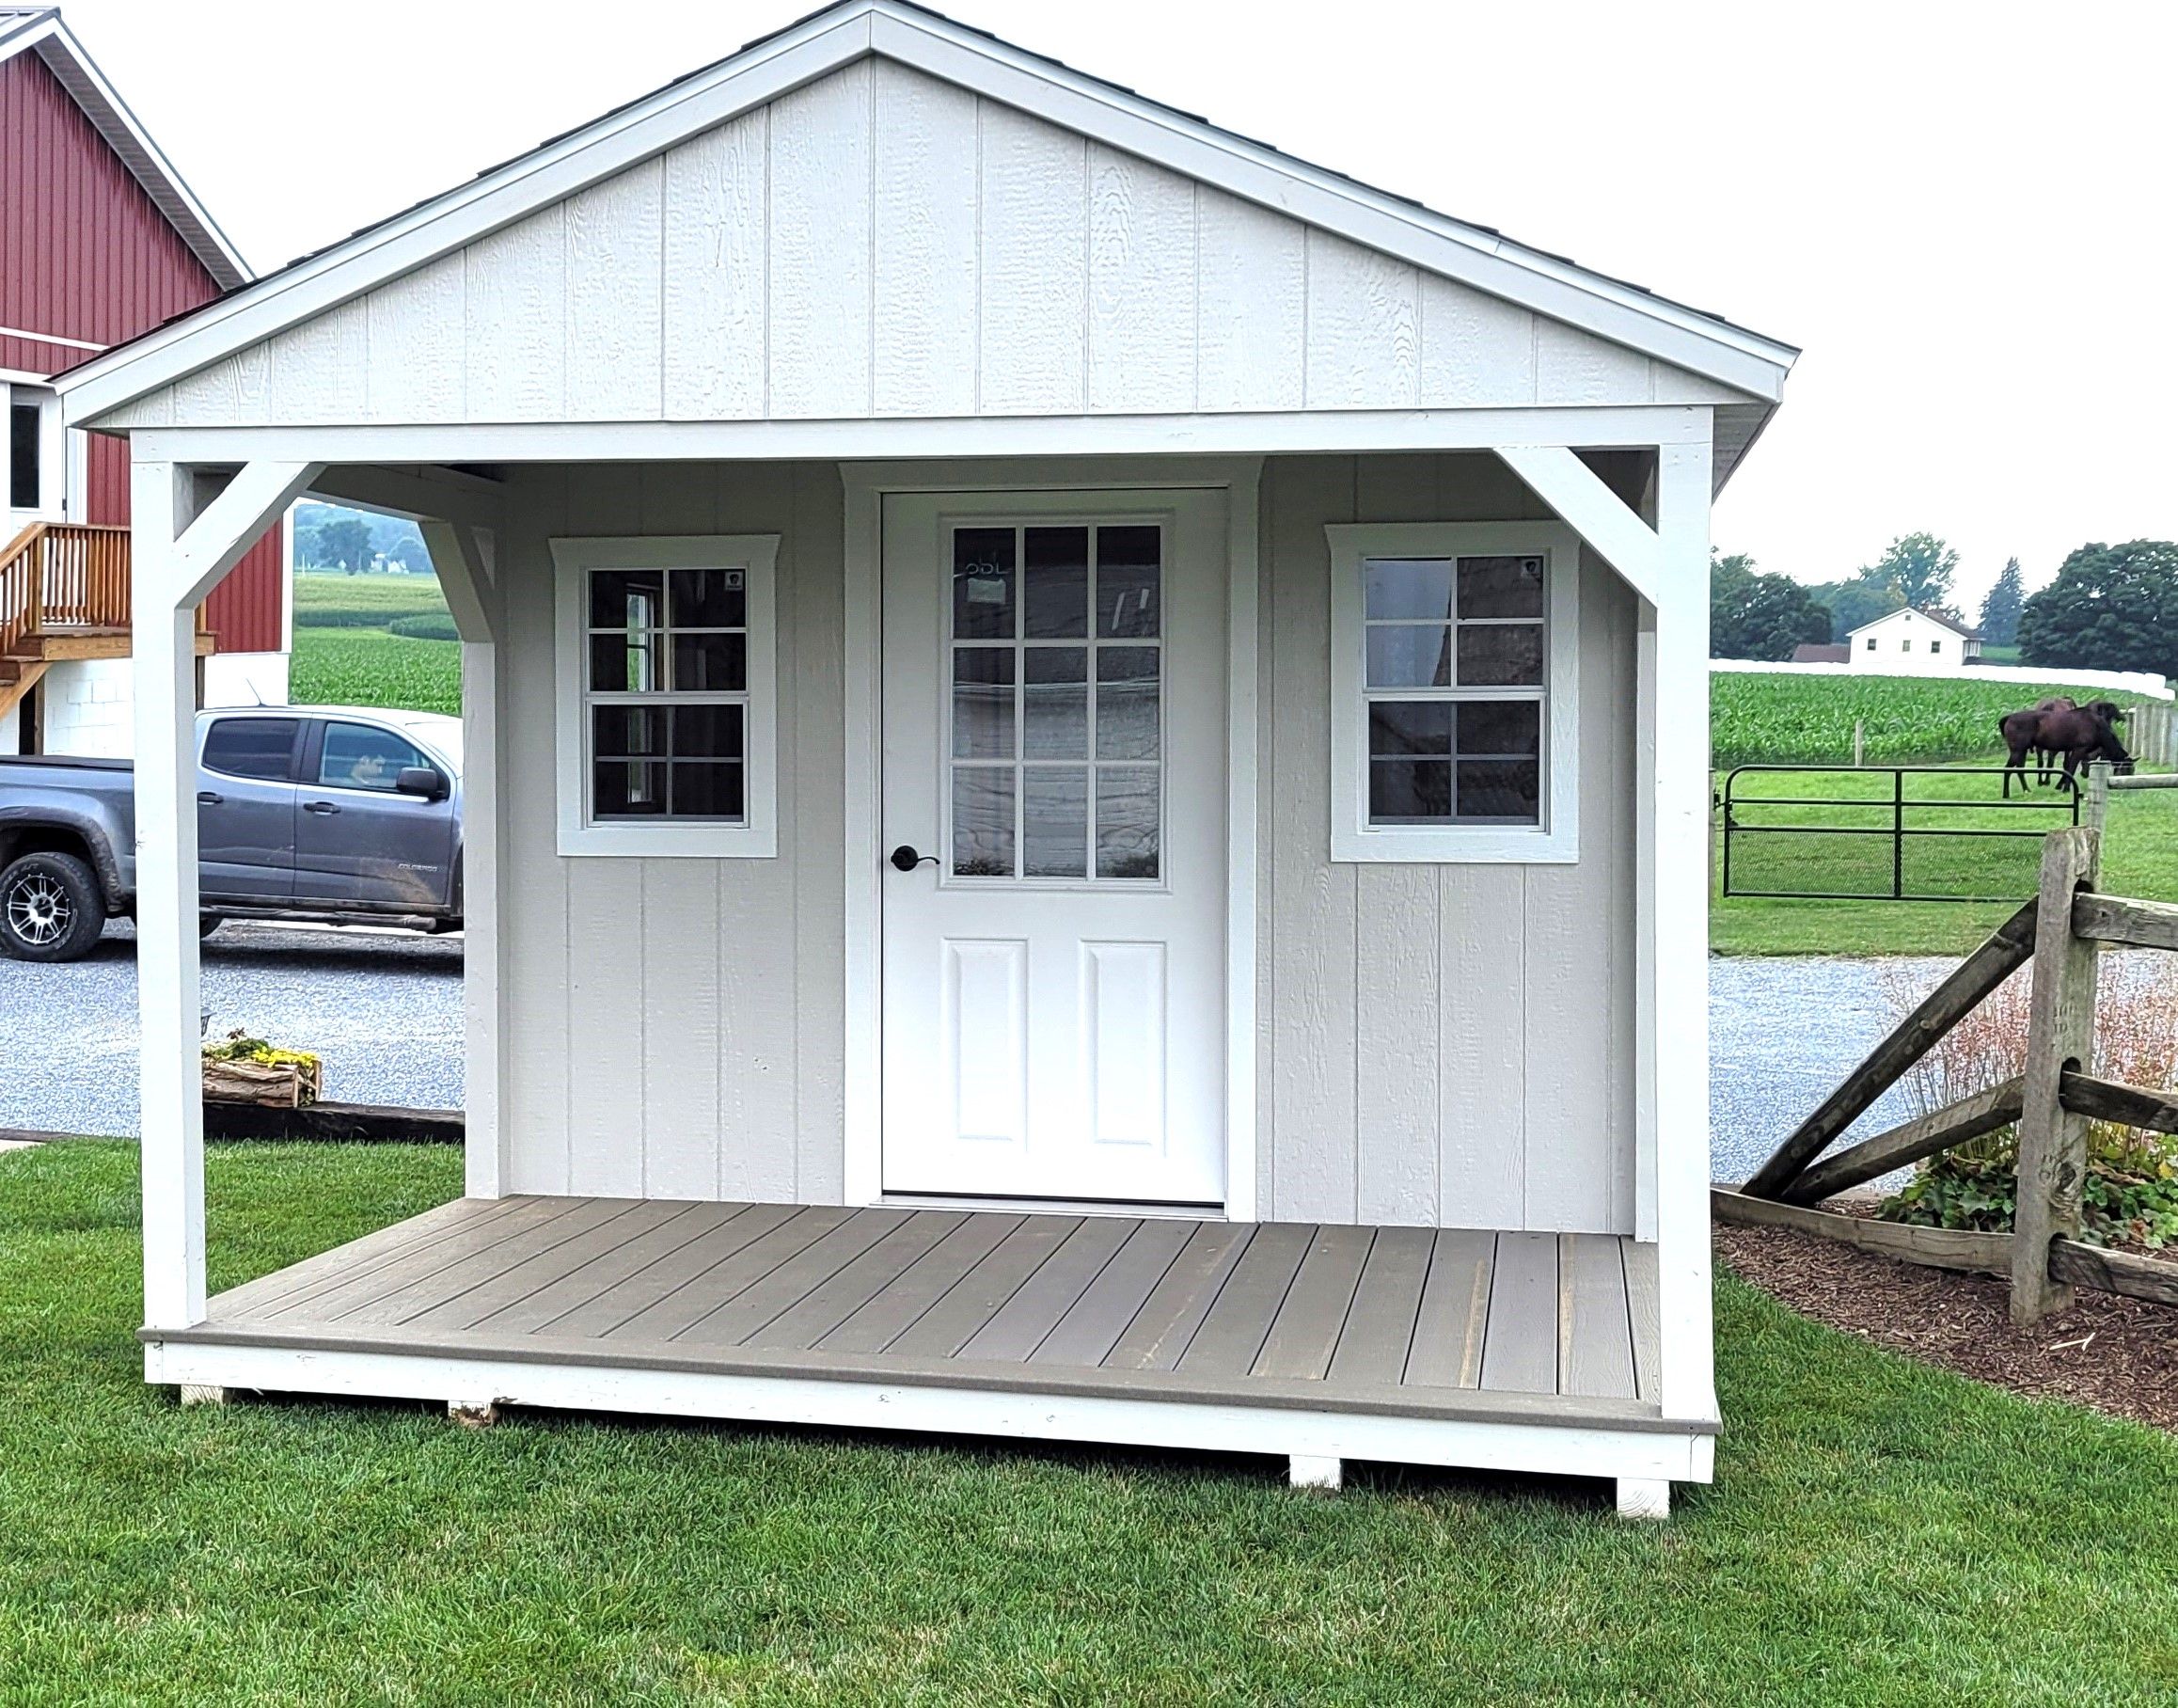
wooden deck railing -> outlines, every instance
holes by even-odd
[[[128,630],[132,615],[131,533],[127,527],[43,521],[28,525],[0,553],[0,657],[16,653],[25,638],[72,630]]]

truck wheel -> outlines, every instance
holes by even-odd
[[[97,878],[87,863],[72,855],[38,851],[18,859],[0,873],[0,952],[24,961],[60,962],[82,958],[99,940],[106,916]]]
[[[199,915],[198,927],[200,941],[211,938],[225,922],[222,916],[207,913]]]

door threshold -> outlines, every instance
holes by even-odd
[[[884,1191],[876,1201],[878,1206],[990,1212],[1123,1216],[1145,1219],[1225,1220],[1225,1206],[1221,1202],[1129,1201],[995,1194],[942,1194]]]

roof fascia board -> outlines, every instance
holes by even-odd
[[[107,79],[56,10],[34,21],[30,28],[0,40],[0,59],[32,47],[184,239],[222,289],[234,289],[254,277],[246,262]]]
[[[269,279],[74,371],[68,383],[70,420],[78,425],[398,277],[674,145],[874,52],[1281,212],[1771,403],[1778,400],[1793,353],[1783,346],[1539,257],[1288,159],[927,14],[894,9],[879,4],[821,13],[702,74],[669,87]]]
[[[673,143],[775,99],[868,55],[868,15],[841,19],[826,13],[721,65],[714,75],[686,80],[334,247],[319,258],[272,276],[259,285],[73,370],[65,387],[71,423],[78,425],[466,245],[668,149]]]
[[[1068,71],[998,40],[959,29],[935,15],[880,8],[871,15],[874,50],[1240,197],[1515,302],[1770,402],[1781,400],[1783,381],[1797,351],[1486,233],[1223,133],[1152,102]]]

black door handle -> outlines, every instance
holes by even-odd
[[[303,811],[319,815],[335,815],[341,810],[337,804],[325,801],[313,801],[305,804]]]
[[[199,806],[215,806],[223,804],[224,797],[213,791],[206,790],[198,792],[197,799]]]
[[[922,855],[910,845],[903,844],[893,849],[889,857],[890,863],[897,870],[904,873],[912,872],[923,863],[939,864],[938,857],[934,855]]]

